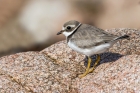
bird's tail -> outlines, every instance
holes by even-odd
[[[116,40],[121,39],[129,39],[129,36],[128,35],[124,35],[122,36],[121,36],[117,38],[116,39]]]

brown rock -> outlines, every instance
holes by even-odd
[[[94,72],[81,79],[78,79],[77,77],[77,82],[75,84],[79,90],[79,93],[121,93],[139,93],[140,91],[140,57],[139,55],[129,55],[121,58],[114,62],[103,64],[102,64],[96,68]]]
[[[52,46],[45,49],[40,52],[46,55],[46,57],[52,58],[50,59],[54,60],[55,63],[61,66],[63,66],[63,67],[68,69],[72,71],[80,71],[78,70],[83,69],[79,66],[79,62],[83,61],[84,57],[85,56],[74,51],[67,46],[66,41],[61,41],[53,45]]]
[[[131,46],[136,46],[135,48],[133,47],[133,49],[138,51],[138,54],[139,54],[139,50],[137,50],[139,46],[140,45],[135,44],[137,39],[139,40],[138,37],[139,36],[138,31],[133,30],[130,35],[134,35],[134,36],[129,42],[127,40],[121,41],[126,43],[119,46],[115,45],[111,50],[113,53],[105,53],[100,56],[102,56],[100,64],[95,70],[94,72],[89,74],[85,77],[81,79],[77,78],[77,75],[84,72],[85,68],[82,63],[83,63],[84,55],[82,55],[70,49],[67,45],[65,41],[62,41],[55,44],[47,48],[40,52],[29,52],[16,54],[0,58],[0,92],[5,93],[3,92],[8,92],[13,93],[17,92],[30,93],[28,92],[35,93],[98,93],[103,92],[107,93],[114,92],[121,92],[125,93],[132,92],[140,92],[140,85],[139,87],[140,75],[139,71],[140,63],[140,54],[136,56],[137,52],[131,50],[131,55],[129,55],[125,56],[121,54],[126,54],[121,51],[121,48],[125,47],[125,51],[129,50],[130,47]],[[115,30],[111,30],[110,32],[115,33],[119,32],[123,34],[119,29],[119,31]],[[126,45],[124,44],[129,44],[130,46],[124,46]],[[135,33],[137,34],[132,34]]]
[[[21,53],[13,55],[0,58],[0,64],[1,62],[0,69],[0,92],[3,93],[9,93],[21,92],[25,93],[29,92],[34,93],[67,93],[72,91],[76,93],[77,90],[71,87],[71,80],[76,77],[76,71],[74,72],[69,71],[68,69],[60,66],[56,64],[50,59],[45,57],[43,54],[34,52],[28,52],[26,53]]]

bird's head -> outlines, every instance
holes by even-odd
[[[66,22],[63,26],[61,31],[58,32],[57,35],[64,34],[66,37],[70,35],[76,30],[80,27],[81,23],[77,21],[73,20]]]

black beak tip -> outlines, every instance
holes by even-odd
[[[62,32],[61,31],[56,34],[59,35],[62,33]]]
[[[60,32],[59,32],[55,35],[60,35]]]

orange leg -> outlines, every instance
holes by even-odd
[[[93,67],[91,69],[90,67],[89,73],[93,72],[98,63],[99,63],[100,59],[100,55],[97,55],[97,59]]]
[[[91,60],[92,61],[90,57],[88,57],[88,64],[86,70],[83,74],[79,75],[79,78],[81,78],[87,75],[89,72],[91,64]]]

